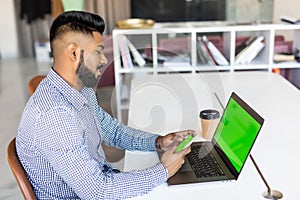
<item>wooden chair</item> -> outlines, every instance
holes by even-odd
[[[32,95],[39,84],[46,76],[44,75],[36,75],[38,76],[34,76],[28,83],[28,90],[30,95]]]
[[[35,194],[31,185],[19,160],[16,152],[16,148],[15,144],[16,138],[13,138],[9,144],[7,149],[8,161],[10,167],[16,179],[20,189],[23,195],[24,199],[28,200],[32,200],[36,199],[36,198]]]

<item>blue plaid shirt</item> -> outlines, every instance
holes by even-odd
[[[41,83],[29,100],[25,108],[19,125],[16,143],[17,153],[36,195],[38,199],[122,199],[144,194],[150,191],[155,187],[167,180],[167,171],[161,163],[147,169],[127,172],[121,172],[112,165],[106,161],[104,152],[101,146],[101,142],[123,149],[129,150],[152,151],[156,150],[155,145],[155,140],[158,135],[149,133],[131,128],[120,123],[99,107],[97,101],[94,91],[90,88],[84,87],[81,91],[77,91],[63,80],[55,71],[51,69],[48,75]]]

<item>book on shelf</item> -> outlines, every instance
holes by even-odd
[[[251,62],[261,51],[264,47],[265,45],[264,40],[264,36],[260,35],[262,36],[255,37],[255,39],[250,42],[240,53],[235,56],[235,64],[246,64]]]
[[[209,41],[207,37],[204,34],[202,37],[202,40],[206,46],[212,57],[217,65],[225,66],[230,64],[229,63],[228,61],[216,47],[213,43]]]
[[[178,67],[191,66],[190,63],[190,58],[188,54],[186,53],[185,55],[183,52],[183,54],[167,55],[159,55],[159,59],[162,60],[163,60],[163,66],[174,67]]]
[[[209,53],[205,45],[202,40],[201,36],[199,36],[198,39],[198,49],[197,47],[198,62],[199,64],[210,65],[215,65],[215,62]]]
[[[273,59],[275,63],[286,62],[295,61],[295,55],[291,53],[275,53],[273,57]]]
[[[243,42],[239,45],[236,47],[235,52],[235,56],[236,56],[242,52],[244,49],[245,51],[245,48],[251,44],[255,39],[255,38],[254,36],[250,36],[247,40]]]
[[[211,62],[213,66],[214,65],[218,65],[217,64],[216,60],[215,60],[207,46],[203,40],[201,36],[199,36],[199,40],[201,45],[201,47],[203,50],[203,52],[206,58],[208,63]]]
[[[264,41],[258,43],[257,44],[253,50],[249,52],[249,53],[246,59],[245,58],[245,62],[246,64],[252,62],[254,59],[261,51],[264,47],[265,45]]]
[[[145,66],[146,62],[142,55],[140,53],[136,48],[130,41],[127,37],[127,40],[128,46],[132,56],[133,56],[134,61],[137,63],[137,66],[141,67]]]
[[[300,24],[300,19],[296,19],[291,17],[285,16],[281,16],[281,21],[289,24]]]
[[[257,38],[257,36],[250,36],[248,40],[238,46],[235,51],[235,57],[236,59],[242,55],[249,47]]]
[[[117,36],[117,39],[120,51],[122,61],[123,65],[123,68],[128,69],[132,69],[133,67],[133,62],[130,53],[128,45],[128,41],[127,37],[121,34]]]

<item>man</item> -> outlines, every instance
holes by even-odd
[[[120,123],[99,107],[93,89],[102,73],[103,67],[108,61],[103,53],[102,36],[104,29],[104,21],[100,16],[80,11],[70,11],[61,14],[53,23],[50,29],[50,42],[54,60],[53,67],[47,76],[41,83],[29,100],[24,110],[19,126],[16,142],[17,152],[24,169],[38,199],[123,199],[147,193],[170,177],[174,175],[184,162],[184,156],[191,150],[188,148],[177,153],[174,152],[177,142],[188,135],[196,132],[188,130],[161,136],[134,129]],[[107,162],[101,144],[102,142],[121,149],[146,151],[165,150],[160,162],[154,166],[147,169],[127,172],[121,172],[111,164]]]

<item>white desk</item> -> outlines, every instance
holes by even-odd
[[[252,150],[252,154],[272,189],[280,190],[284,195],[283,199],[299,199],[298,193],[300,176],[299,172],[300,168],[300,92],[292,85],[279,75],[263,72],[236,72],[231,73],[187,74],[151,75],[134,79],[131,88],[131,97],[129,113],[129,126],[163,134],[167,132],[189,128],[199,130],[198,114],[201,109],[211,107],[221,110],[213,94],[216,91],[225,105],[232,91],[234,91],[252,107],[264,117],[265,123]],[[224,183],[183,185],[168,187],[166,183],[161,185],[148,194],[136,199],[189,199],[193,198],[202,199],[227,199],[236,200],[247,199],[251,200],[264,199],[260,194],[267,189],[264,184],[250,159],[248,159],[238,180]],[[158,162],[157,153],[143,153],[126,151],[124,171],[146,168]]]

